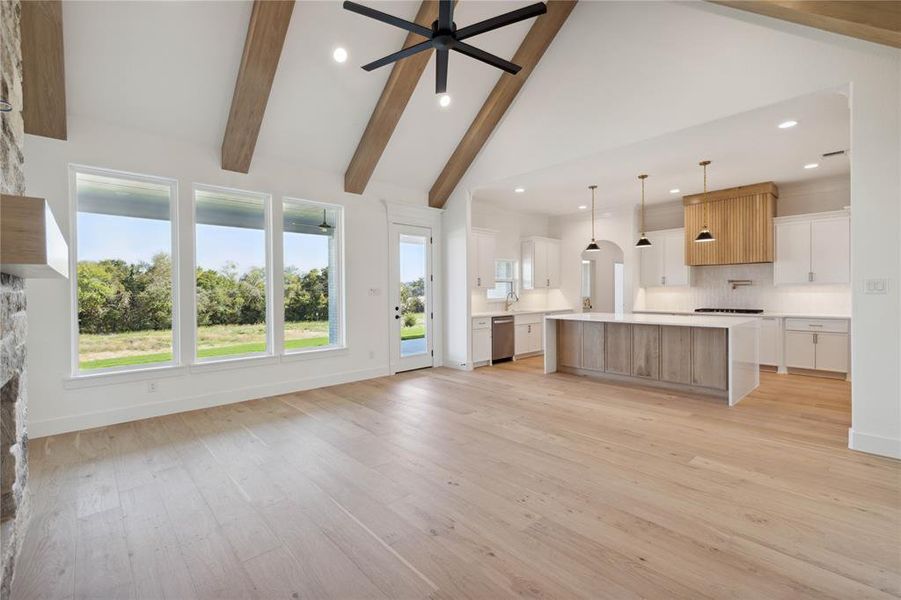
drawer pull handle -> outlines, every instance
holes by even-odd
[[[821,328],[824,326],[821,324],[808,324],[809,327],[816,328]]]

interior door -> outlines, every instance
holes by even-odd
[[[428,227],[413,226],[394,223],[391,227],[390,239],[391,249],[390,295],[391,299],[389,322],[391,341],[391,370],[397,372],[433,366],[432,257],[431,231]]]

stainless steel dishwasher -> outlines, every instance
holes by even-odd
[[[513,359],[514,354],[515,343],[514,332],[514,319],[512,316],[492,317],[492,362],[496,362]]]

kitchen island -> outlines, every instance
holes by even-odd
[[[721,397],[733,406],[759,385],[759,320],[755,318],[665,315],[624,313],[575,313],[545,316],[545,373],[564,372],[620,382],[654,386]]]

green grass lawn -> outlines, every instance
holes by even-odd
[[[171,344],[171,331],[144,331],[109,334],[82,334],[79,341],[81,370],[92,370],[128,366],[144,365],[167,362],[172,359]],[[234,356],[265,352],[265,326],[261,325],[226,325],[198,327],[198,358],[206,358]],[[323,346],[329,343],[327,321],[286,323],[285,338],[285,349],[290,350]],[[416,326],[402,328],[401,336],[404,340],[422,338],[425,334],[424,313],[418,313]]]

